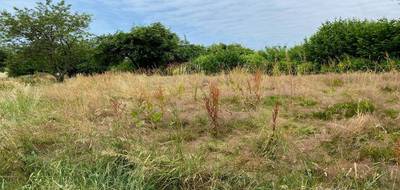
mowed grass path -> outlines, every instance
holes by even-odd
[[[260,81],[255,75],[235,71],[229,74],[214,76],[197,75],[163,76],[149,76],[126,73],[118,74],[107,74],[89,77],[79,76],[60,84],[55,83],[45,77],[28,77],[17,79],[0,78],[0,189],[226,189],[307,189],[311,188],[354,189],[400,189],[400,158],[400,73],[394,72],[381,74],[365,73],[298,76],[262,76]],[[209,95],[209,86],[212,82],[219,90],[217,128],[212,124],[206,110],[205,100]],[[279,104],[276,131],[272,131],[272,110]]]

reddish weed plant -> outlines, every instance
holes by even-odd
[[[220,90],[215,82],[210,82],[212,83],[209,83],[209,95],[204,97],[205,107],[212,124],[212,126],[213,132],[217,132],[218,127],[219,129],[219,124],[218,120],[219,116],[219,104],[220,94]]]

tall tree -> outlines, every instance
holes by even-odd
[[[152,69],[165,66],[170,62],[174,61],[174,57],[179,44],[179,37],[174,33],[160,23],[155,23],[148,26],[140,26],[134,27],[129,33],[120,32],[114,35],[103,37],[101,44],[97,47],[99,48],[97,57],[101,57],[105,65],[110,64],[110,61],[117,64],[124,60],[129,59],[133,68],[146,69]]]
[[[64,76],[78,64],[79,60],[76,49],[79,47],[80,42],[89,36],[87,29],[91,20],[91,15],[71,12],[71,5],[66,4],[64,0],[54,3],[50,0],[46,0],[46,3],[37,3],[37,6],[33,9],[26,8],[22,9],[14,8],[16,13],[12,13],[5,11],[1,12],[0,16],[0,32],[7,44],[12,45],[16,48],[16,55],[18,62],[12,65],[25,64],[32,64],[33,61],[38,67],[34,67],[36,71],[48,72],[56,77],[57,81],[61,82],[64,80]]]

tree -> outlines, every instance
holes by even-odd
[[[129,33],[119,32],[111,36],[105,36],[98,48],[98,54],[102,62],[102,65],[112,64],[113,65],[122,63],[126,58],[129,59],[134,68],[141,69],[151,69],[168,66],[166,65],[174,60],[174,56],[179,44],[179,37],[174,33],[160,23],[155,23],[148,26],[140,26],[134,27]]]
[[[91,20],[90,16],[86,14],[71,13],[71,5],[68,5],[62,0],[57,3],[53,3],[52,0],[46,0],[46,3],[37,3],[37,6],[33,9],[26,8],[22,9],[15,8],[15,13],[10,13],[6,11],[1,12],[0,23],[0,32],[8,45],[12,45],[15,49],[15,54],[10,60],[15,62],[10,63],[11,66],[19,66],[25,68],[19,64],[23,64],[34,65],[31,69],[35,72],[47,72],[55,76],[58,82],[62,82],[65,75],[69,73],[79,63],[80,59],[78,50],[81,41],[87,38],[89,34],[86,30]]]

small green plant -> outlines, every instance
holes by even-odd
[[[157,109],[152,103],[145,101],[141,103],[139,107],[131,112],[131,115],[133,119],[133,123],[134,127],[142,127],[148,125],[152,126],[151,127],[155,128],[163,121],[164,113],[160,110],[162,109]]]

